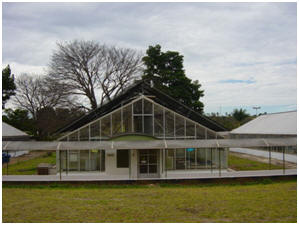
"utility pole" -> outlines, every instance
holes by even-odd
[[[252,108],[256,110],[256,117],[257,115],[257,110],[261,108],[260,106],[256,106]]]

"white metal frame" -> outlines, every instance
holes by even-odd
[[[142,129],[144,134],[144,116],[148,115],[149,116],[153,116],[153,135],[154,133],[155,112],[154,109],[155,105],[157,105],[163,109],[163,137],[158,136],[158,138],[169,139],[196,139],[196,125],[197,125],[205,130],[205,139],[207,139],[207,131],[214,133],[216,137],[218,136],[216,132],[202,125],[201,124],[173,111],[173,110],[167,108],[163,106],[149,98],[143,95],[141,95],[141,96],[124,105],[101,117],[93,121],[92,121],[85,125],[65,135],[58,139],[58,141],[63,139],[69,136],[78,131],[78,140],[80,140],[80,130],[85,129],[83,128],[89,127],[89,141],[90,139],[90,125],[94,123],[99,121],[100,123],[100,138],[101,136],[101,120],[105,117],[110,116],[110,133],[111,137],[113,136],[112,125],[112,114],[119,110],[121,110],[121,126],[123,126],[123,108],[128,106],[131,105],[132,107],[132,132],[134,132],[134,116],[142,116]],[[165,110],[167,110],[173,113],[174,115],[174,136],[172,137],[166,137],[165,132]],[[178,116],[183,117],[184,121],[184,137],[177,137],[176,134],[176,116]],[[194,136],[186,137],[186,121],[193,123],[195,127],[194,132]],[[144,99],[152,103],[153,105],[153,114],[144,114],[144,106],[143,108],[144,103]],[[135,114],[133,104],[141,99],[142,101],[142,114]]]

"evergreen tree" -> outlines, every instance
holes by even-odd
[[[2,70],[2,109],[6,108],[5,107],[6,102],[9,100],[12,95],[15,95],[16,85],[15,87],[14,78],[12,74],[11,76],[11,70],[9,65],[7,65],[7,67]]]
[[[241,122],[241,121],[250,116],[247,112],[246,114],[246,110],[241,108],[242,109],[234,109],[233,113],[232,114],[232,115],[236,120]]]
[[[144,71],[143,79],[149,80],[153,80],[155,87],[156,88],[162,91],[198,112],[202,113],[204,107],[203,103],[199,101],[200,97],[204,97],[203,90],[200,90],[201,85],[197,80],[193,81],[186,76],[183,67],[183,56],[178,53],[180,52],[169,51],[165,52],[161,52],[161,48],[160,44],[155,46],[150,46],[146,52],[147,55],[142,59],[146,67]]]
[[[31,135],[36,135],[35,121],[31,118],[29,113],[27,110],[19,109],[11,110],[13,109],[6,109],[5,108],[4,113],[2,116],[2,121],[7,123],[8,124]]]

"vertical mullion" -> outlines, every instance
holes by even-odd
[[[208,167],[207,162],[207,156],[208,158],[207,153],[207,148],[205,148],[205,168],[207,168]]]
[[[77,167],[78,171],[81,171],[80,168],[81,170],[80,165],[80,150],[78,150],[77,154],[78,158],[78,162]]]
[[[100,119],[99,122],[99,133],[100,141],[102,141],[101,128],[101,120],[103,119]]]
[[[68,173],[69,165],[69,150],[66,150],[67,154],[67,162],[66,163],[67,171]],[[69,143],[69,136],[67,136],[67,140]]]
[[[221,177],[221,149],[219,148],[217,148],[218,152],[218,160],[219,166],[218,164],[219,168],[219,177]]]
[[[184,162],[185,166],[185,171],[187,168],[187,153],[186,149],[184,149],[185,157],[185,164]]]
[[[88,158],[89,163],[88,166],[88,170],[91,171],[91,150],[88,150],[89,153]]]
[[[134,103],[131,104],[132,108],[131,106],[132,110],[132,132],[136,132],[134,130],[134,109],[133,105]]]
[[[142,117],[142,121],[141,119],[142,123],[142,132],[144,135],[144,98],[140,99],[142,100],[141,103],[142,110],[141,111]]]
[[[60,180],[61,182],[62,177],[61,172],[62,168],[60,167],[62,167],[61,158],[61,152],[59,149],[59,168]],[[8,161],[7,163],[7,176],[8,174]],[[8,156],[8,152],[7,150],[7,154]]]
[[[91,139],[91,127],[92,126],[88,125],[88,141],[92,140]]]
[[[121,103],[121,134],[123,131],[123,126],[124,128],[123,123],[123,103]]]
[[[282,149],[283,147],[282,151],[283,149],[283,174],[285,174],[285,148],[287,147],[283,146]]]
[[[210,157],[211,163],[210,161],[211,166],[210,164],[211,169],[211,173],[213,173],[213,150],[214,149],[210,148],[210,154],[211,152]]]
[[[176,171],[176,149],[174,149],[174,168]]]
[[[112,125],[112,112],[110,115],[110,130],[111,128],[110,132],[111,138],[113,136]]]
[[[154,133],[155,127],[155,118],[154,120],[155,116],[154,106],[155,108],[155,106],[152,102],[152,118],[153,116],[152,120],[152,124],[153,128],[152,126],[153,130],[152,128],[153,132],[153,137],[155,133],[155,131]]]
[[[176,139],[176,115],[173,111],[174,119],[174,139]]]
[[[166,131],[165,126],[166,126],[165,119],[165,109],[163,106],[163,131],[164,141],[165,139],[166,134],[165,136],[165,129]]]
[[[186,139],[186,119],[184,117],[184,134],[185,138],[183,139]]]
[[[195,149],[195,155],[194,153],[195,159],[195,167],[197,170],[197,163],[198,165],[197,160],[197,156],[198,150],[202,151],[200,150],[202,149]]]

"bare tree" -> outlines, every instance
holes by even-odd
[[[110,101],[113,96],[117,95],[121,92],[136,78],[140,76],[141,68],[141,54],[131,49],[125,48],[121,48],[112,47],[106,48],[105,55],[105,63],[102,70],[98,74],[98,79],[100,83],[102,92],[101,99],[101,106],[105,100]]]
[[[108,47],[92,41],[78,41],[76,40],[68,43],[57,43],[58,49],[53,54],[49,66],[49,74],[52,80],[67,85],[69,90],[72,90],[72,94],[84,96],[88,98],[92,109],[97,108],[98,104],[96,94],[96,90],[101,94],[101,105],[105,99],[111,100],[112,95],[118,94],[123,88],[137,76],[141,65],[141,55],[135,51],[130,49],[124,49],[113,47]]]
[[[28,110],[32,115],[35,120],[39,111],[44,108],[51,107],[53,108],[58,107],[65,107],[74,106],[75,102],[76,102],[70,94],[68,87],[62,83],[58,83],[48,82],[48,78],[45,76],[23,74],[16,79],[16,83],[17,87],[16,96],[14,97],[14,101],[18,107]]]

